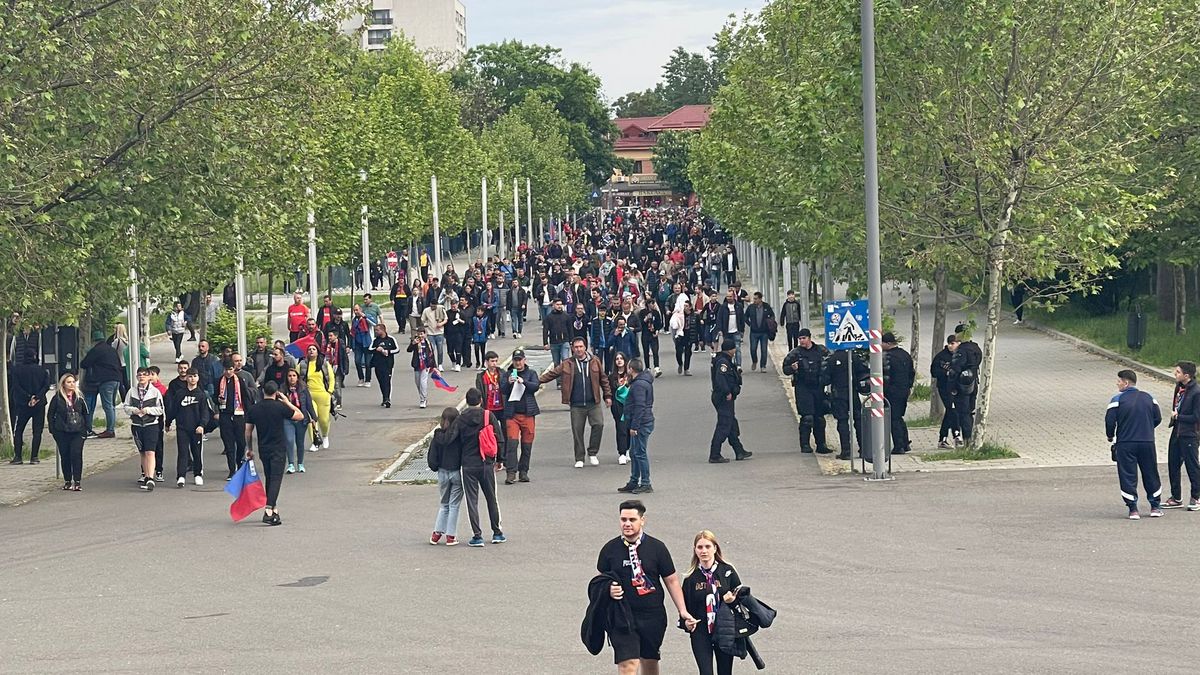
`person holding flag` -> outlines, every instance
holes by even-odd
[[[419,408],[427,408],[428,387],[432,372],[436,372],[435,356],[432,348],[426,338],[424,329],[418,329],[407,347],[407,351],[412,353],[411,364],[414,371],[414,379],[419,399]]]
[[[259,450],[266,479],[264,523],[273,526],[281,524],[277,506],[284,470],[286,455],[285,425],[287,421],[297,422],[305,419],[304,413],[279,392],[278,386],[273,382],[266,382],[263,388],[263,400],[251,408],[246,417],[245,433],[249,439],[257,428]],[[231,515],[236,522],[255,509],[242,513],[240,518],[234,509],[240,505],[246,506],[247,492],[244,488],[244,481],[239,480],[238,487],[239,492],[231,509]],[[246,450],[246,464],[253,464],[254,451],[252,447]],[[244,469],[253,475],[253,466]],[[257,476],[252,476],[251,480],[257,484]]]

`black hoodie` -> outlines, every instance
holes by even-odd
[[[457,439],[461,447],[461,467],[466,468],[478,468],[486,465],[480,453],[479,440],[479,434],[483,428],[483,409],[478,406],[468,406],[454,422],[448,434],[447,442],[452,443]],[[499,420],[495,414],[490,414],[490,420],[498,440],[502,438]]]

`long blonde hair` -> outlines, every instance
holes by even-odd
[[[67,372],[61,376],[58,382],[57,394],[62,397],[64,401],[67,400],[64,384],[68,377],[76,380],[76,387],[75,396],[79,398],[80,394],[78,387],[78,377],[72,372]]]
[[[714,555],[714,563],[719,562],[723,562],[729,564],[723,555],[721,547],[714,533],[708,530],[703,530],[695,535],[693,542],[692,554],[690,564],[686,576],[692,574],[699,566],[699,559],[695,552],[695,545],[702,539],[707,540],[713,544],[715,550]]]

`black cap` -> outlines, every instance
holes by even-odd
[[[515,349],[512,354],[512,360],[525,359],[525,352],[521,349]]]
[[[954,332],[957,334],[966,332],[968,328],[967,324],[961,323],[956,325]]]
[[[881,342],[887,344],[898,344],[895,334],[889,331],[882,334]]]
[[[721,351],[725,352],[726,351],[734,350],[737,348],[737,344],[735,340],[731,338],[725,338],[721,344]]]
[[[811,333],[810,329],[806,328],[802,328],[798,333],[798,337],[806,337],[811,338]]]

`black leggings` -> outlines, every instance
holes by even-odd
[[[171,339],[174,347],[175,353],[175,357],[177,360],[181,358],[181,346],[183,339],[183,333],[177,333],[179,334],[171,333]]]
[[[676,357],[677,364],[682,367],[685,371],[690,370],[690,366],[692,351],[692,345],[690,339],[685,335],[674,338]]]
[[[474,342],[473,345],[476,365],[482,368],[485,364],[484,356],[487,351],[487,343]]]
[[[712,637],[707,631],[706,627],[702,621],[690,635],[692,649],[698,668],[699,675],[731,675],[733,664],[733,655],[723,653],[716,649],[712,643]],[[714,672],[714,658],[715,657],[716,668]]]
[[[177,458],[177,469],[176,474],[177,478],[184,478],[190,469],[195,476],[203,476],[202,443],[203,436],[196,434],[194,429],[188,429],[181,426],[176,428]]]
[[[84,440],[83,433],[54,433],[53,436],[57,446],[64,480],[80,481],[82,470],[82,456]]]
[[[644,367],[648,368],[652,367],[657,368],[660,366],[659,353],[659,341],[657,335],[651,335],[646,331],[642,331],[641,336],[641,347],[644,360]],[[651,356],[653,356],[653,364],[651,364]]]

